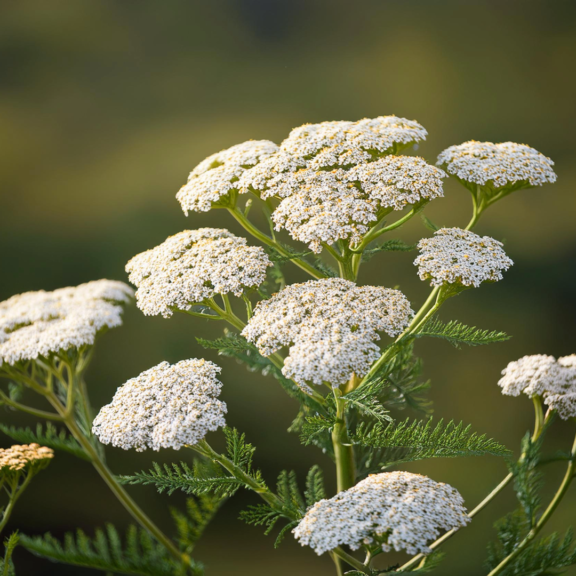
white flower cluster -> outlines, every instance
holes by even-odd
[[[353,244],[358,243],[378,217],[380,210],[388,208],[399,210],[425,199],[430,200],[443,195],[442,182],[444,172],[417,157],[389,156],[372,162],[358,165],[349,170],[337,169],[330,171],[307,168],[292,172],[284,172],[269,180],[263,196],[276,196],[283,199],[272,215],[276,230],[287,229],[294,239],[307,243],[314,252],[320,252],[322,243],[332,244],[340,239],[348,239]]]
[[[504,395],[517,396],[523,393],[529,396],[539,395],[543,397],[545,403],[549,408],[557,411],[561,418],[566,419],[576,416],[576,355],[562,357],[557,360],[552,356],[544,355],[531,355],[509,363],[502,373],[503,377],[498,382]]]
[[[147,315],[161,314],[165,317],[171,317],[174,309],[188,310],[196,303],[200,303],[216,294],[226,294],[231,293],[240,297],[245,288],[258,286],[264,281],[267,267],[272,265],[261,247],[248,247],[245,238],[240,238],[223,229],[203,228],[197,230],[187,230],[170,237],[160,245],[136,256],[130,260],[126,266],[130,281],[138,288],[136,292],[137,306]]]
[[[384,552],[404,550],[411,554],[432,552],[426,543],[437,538],[441,531],[455,529],[465,526],[470,520],[466,513],[462,497],[456,489],[444,483],[438,483],[424,476],[405,472],[388,472],[369,476],[351,489],[341,492],[331,499],[321,500],[311,507],[293,533],[302,545],[310,545],[319,555],[344,544],[355,550],[364,544],[380,544]]]
[[[437,164],[445,168],[448,173],[454,175],[461,180],[483,186],[487,185],[495,189],[512,185],[519,187],[538,186],[556,181],[556,175],[553,170],[553,161],[529,146],[508,142],[495,144],[490,142],[469,141],[462,144],[449,147],[438,156]]]
[[[226,404],[218,399],[222,385],[217,376],[221,369],[213,363],[202,359],[183,360],[174,365],[164,362],[129,380],[117,390],[111,403],[102,408],[93,423],[93,432],[103,443],[126,449],[135,448],[138,452],[150,448],[157,451],[163,448],[173,448],[177,450],[187,445],[193,445],[203,439],[207,433],[225,425]]]
[[[69,349],[93,344],[97,333],[104,328],[112,328],[121,325],[122,304],[128,302],[133,295],[132,289],[122,282],[107,280],[99,280],[72,287],[62,288],[51,292],[41,291],[22,293],[0,303],[0,364],[5,363],[12,365],[20,361],[31,360]]]
[[[435,232],[433,238],[423,239],[418,243],[420,254],[413,263],[418,267],[418,273],[421,280],[430,280],[432,286],[439,286],[456,283],[466,286],[479,287],[481,283],[487,281],[494,282],[502,279],[502,271],[507,269],[514,263],[503,250],[501,243],[490,237],[486,236],[482,237],[472,232],[456,228],[444,228]]]
[[[380,287],[368,286],[359,287],[349,280],[332,278],[291,285],[269,299],[260,302],[242,335],[257,346],[261,354],[267,357],[286,345],[290,349],[282,370],[285,375],[304,387],[309,383],[320,385],[326,382],[336,387],[350,379],[352,373],[360,376],[366,374],[372,364],[380,355],[380,349],[375,343],[379,338],[378,332],[383,331],[392,336],[398,335],[407,325],[413,313],[408,300],[400,291]]]
[[[248,141],[217,153],[205,159],[191,172],[187,184],[181,188],[176,196],[186,214],[190,211],[204,212],[210,210],[213,203],[217,202],[232,190],[237,188],[237,183],[243,172],[257,164],[278,150],[278,146],[272,142],[267,140],[260,141]]]

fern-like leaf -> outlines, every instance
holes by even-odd
[[[12,559],[12,555],[15,549],[19,543],[20,537],[17,531],[11,534],[9,538],[5,540],[4,544],[5,546],[5,551],[4,558],[0,558],[0,574],[3,576],[16,576],[15,568]]]
[[[88,537],[81,529],[74,533],[66,533],[63,543],[48,533],[43,536],[32,536],[20,535],[20,544],[34,554],[58,562],[101,570],[114,573],[144,576],[181,576],[188,575],[199,576],[204,572],[200,563],[193,563],[192,567],[187,567],[175,561],[169,554],[165,547],[156,542],[147,532],[132,526],[128,530],[124,545],[115,527],[108,523],[105,530],[97,529],[93,538]]]
[[[326,498],[326,494],[324,486],[324,479],[322,470],[318,465],[314,465],[309,471],[307,475],[306,482],[305,496],[306,504],[309,507],[313,505],[320,500]]]
[[[368,452],[362,465],[363,469],[383,468],[399,463],[431,458],[472,456],[485,455],[505,456],[510,453],[505,447],[494,440],[470,431],[470,426],[465,426],[461,423],[456,424],[452,421],[445,425],[442,419],[434,427],[431,421],[412,421],[408,419],[398,424],[390,424],[386,426],[379,424],[369,427],[361,424],[352,436],[352,442],[361,446],[377,450]]]
[[[85,460],[90,460],[90,458],[74,438],[68,435],[64,429],[59,431],[54,425],[48,422],[44,431],[42,424],[38,424],[35,432],[29,428],[18,428],[0,423],[0,431],[14,440],[23,444],[37,443],[48,447],[58,451],[63,451]]]
[[[391,239],[384,242],[376,247],[365,250],[362,255],[362,261],[364,262],[368,261],[376,254],[383,251],[400,251],[404,252],[413,250],[417,247],[414,245],[409,245],[401,240],[397,239]]]
[[[198,496],[210,493],[220,498],[228,497],[234,494],[242,484],[236,478],[223,474],[221,468],[196,460],[192,468],[185,462],[160,465],[154,462],[152,469],[125,476],[119,476],[118,480],[123,484],[129,484],[154,485],[160,493],[166,492],[170,495],[178,490]]]
[[[445,323],[437,319],[431,319],[420,329],[416,335],[417,338],[426,337],[440,338],[446,340],[458,348],[462,344],[473,346],[483,345],[505,341],[510,339],[511,337],[503,332],[485,330],[465,325],[457,321],[451,321]]]

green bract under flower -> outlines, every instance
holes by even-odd
[[[0,364],[5,363],[12,365],[20,361],[32,360],[70,349],[93,344],[98,332],[105,328],[112,328],[121,325],[122,304],[128,302],[133,295],[132,289],[122,282],[107,280],[99,280],[72,287],[62,288],[51,292],[39,291],[20,294],[0,303]]]
[[[457,284],[464,287],[479,287],[482,282],[494,282],[502,279],[502,271],[508,269],[513,263],[502,248],[502,243],[488,236],[482,237],[472,232],[458,228],[444,228],[435,232],[433,237],[421,240],[418,244],[420,255],[415,259],[414,263],[418,268],[419,277],[423,280],[430,280],[431,286],[440,286]]]
[[[189,359],[173,365],[164,362],[129,380],[118,389],[111,403],[101,409],[93,424],[93,433],[105,444],[110,444],[125,449],[133,448],[137,450],[169,448],[179,449],[184,446],[195,444],[204,438],[207,433],[225,425],[226,404],[218,400],[222,385],[216,376],[221,370],[216,364],[202,359]]]
[[[266,270],[271,264],[264,250],[259,247],[248,247],[245,239],[237,237],[225,229],[202,228],[197,230],[187,230],[170,237],[160,245],[136,256],[130,260],[126,266],[130,281],[138,288],[136,292],[137,306],[147,315],[156,315],[161,314],[165,317],[170,317],[175,309],[187,311],[194,305],[212,297],[216,294],[226,294],[231,293],[240,297],[246,288],[255,288],[265,280]]]
[[[436,482],[422,475],[405,472],[389,472],[370,476],[353,487],[329,499],[317,502],[307,513],[293,532],[301,544],[311,546],[319,555],[344,544],[354,550],[364,545],[379,545],[384,552],[403,550],[411,554],[432,552],[427,543],[438,537],[441,531],[460,528],[470,522],[461,496],[457,490],[446,484]]]
[[[254,343],[265,357],[285,346],[290,348],[282,370],[285,375],[301,385],[330,383],[334,388],[349,380],[353,373],[359,376],[366,374],[372,364],[380,355],[380,349],[375,342],[380,338],[378,332],[385,332],[391,336],[398,335],[407,325],[413,313],[408,300],[400,291],[371,286],[356,286],[353,282],[334,278],[291,285],[269,299],[258,304],[252,317],[242,333],[249,341]]]

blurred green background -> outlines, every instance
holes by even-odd
[[[530,401],[503,397],[495,383],[506,362],[534,352],[561,355],[575,352],[576,169],[573,160],[576,125],[576,2],[466,1],[220,0],[203,1],[5,0],[0,7],[0,301],[22,291],[62,287],[104,277],[125,280],[124,265],[129,258],[187,227],[222,226],[241,232],[223,211],[185,217],[174,197],[194,165],[211,153],[248,139],[282,140],[292,127],[305,123],[393,114],[420,121],[430,133],[418,152],[432,162],[443,148],[469,139],[525,142],[554,159],[559,179],[555,185],[514,194],[486,212],[477,231],[503,239],[515,264],[501,283],[466,292],[446,306],[442,316],[513,334],[511,341],[491,347],[457,350],[442,342],[419,342],[418,349],[431,382],[437,417],[461,419],[515,449],[532,422]],[[221,363],[230,424],[242,429],[257,446],[257,463],[271,482],[282,468],[295,468],[301,477],[318,458],[331,479],[330,461],[285,432],[297,408],[274,381],[244,372],[232,362],[199,349],[194,336],[217,336],[221,328],[190,317],[146,318],[133,306],[125,314],[125,326],[102,337],[88,379],[95,406],[107,403],[120,383],[165,359],[172,362],[201,355]],[[130,521],[89,465],[60,454],[22,498],[10,526],[30,534],[114,523],[124,527]],[[242,492],[226,505],[197,548],[197,557],[207,563],[209,575],[333,575],[331,562],[288,540],[275,552],[272,538],[237,521],[238,511],[255,498]],[[492,506],[444,548],[449,554],[438,574],[481,576],[485,545],[492,536],[492,521],[515,506],[510,488]],[[425,461],[408,467],[457,486],[472,507],[505,475],[504,463],[493,458]],[[360,282],[399,286],[417,307],[428,290],[416,277],[411,254],[391,254],[372,259],[362,272]],[[445,197],[427,207],[427,216],[440,225],[464,225],[470,213],[468,192],[449,181]],[[191,455],[171,452],[135,454],[109,449],[109,462],[117,473],[131,473],[157,461],[181,460]],[[167,505],[182,505],[183,496],[159,496],[152,487],[134,487],[131,492],[167,530],[171,529]],[[92,572],[50,564],[17,550],[16,562],[22,575],[84,575]],[[562,529],[576,517],[576,490],[574,486],[550,527]],[[549,439],[549,451],[568,447],[574,426],[557,424]],[[416,218],[399,236],[412,241],[429,233]],[[551,471],[545,490],[548,495],[563,472],[560,465]],[[31,422],[3,409],[4,422]],[[291,269],[292,281],[302,277]],[[403,557],[391,555],[390,565]]]

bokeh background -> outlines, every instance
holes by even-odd
[[[419,342],[438,417],[460,419],[515,449],[533,420],[529,400],[502,397],[495,383],[506,362],[534,352],[561,355],[575,352],[576,212],[574,151],[576,83],[572,69],[576,58],[576,6],[575,2],[375,0],[174,0],[170,2],[106,0],[3,1],[0,14],[0,300],[23,291],[61,287],[103,277],[124,280],[127,259],[187,227],[222,226],[241,232],[223,211],[185,217],[174,197],[190,170],[207,155],[248,139],[282,140],[292,127],[303,123],[393,114],[419,120],[430,133],[418,152],[432,162],[443,148],[471,139],[528,143],[554,159],[559,179],[555,185],[513,194],[486,213],[477,230],[506,241],[506,249],[516,263],[500,283],[467,292],[447,304],[442,316],[513,334],[511,341],[490,347],[457,350],[442,342]],[[201,355],[221,363],[230,424],[242,429],[257,446],[257,463],[271,482],[282,468],[296,469],[300,477],[319,459],[333,487],[330,461],[285,432],[297,408],[274,383],[197,347],[195,335],[217,337],[221,328],[190,317],[146,318],[133,306],[125,314],[125,326],[102,337],[88,377],[94,405],[107,404],[119,384],[164,359],[172,362]],[[79,526],[89,531],[110,521],[124,528],[130,521],[89,465],[60,454],[23,497],[9,526],[30,534],[51,530],[56,536]],[[208,567],[207,575],[333,575],[331,562],[288,540],[274,552],[271,538],[237,520],[238,512],[255,498],[242,492],[226,505],[195,551]],[[444,548],[449,555],[437,574],[480,576],[493,521],[515,505],[511,488]],[[505,475],[504,462],[491,458],[427,461],[407,467],[457,486],[472,507]],[[361,282],[399,286],[417,306],[428,290],[415,276],[411,254],[390,254],[375,258],[362,270]],[[471,213],[468,193],[449,181],[445,199],[434,201],[425,213],[439,225],[464,225]],[[117,473],[130,473],[156,462],[189,459],[189,454],[172,452],[135,454],[110,449],[108,462]],[[133,494],[166,530],[170,529],[168,506],[183,505],[182,495],[159,496],[152,487],[133,487]],[[81,575],[93,572],[53,565],[18,549],[15,559],[22,575]],[[576,516],[576,486],[560,508],[550,528],[564,529]],[[549,437],[548,451],[568,447],[575,426],[558,424]],[[430,233],[415,218],[400,236],[409,242]],[[563,472],[558,464],[545,483],[548,495]],[[1,417],[5,422],[33,423],[2,408]],[[292,269],[290,279],[302,278]]]

